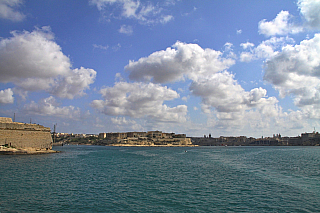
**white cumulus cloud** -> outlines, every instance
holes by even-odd
[[[295,99],[295,104],[302,107],[305,106],[312,106],[316,108],[320,108],[320,34],[315,34],[314,38],[307,40],[303,40],[300,44],[294,45],[288,45],[284,47],[282,51],[278,53],[265,63],[266,65],[264,79],[272,84],[279,91],[281,98],[289,95],[293,95]]]
[[[235,60],[231,58],[224,58],[222,52],[209,49],[202,49],[198,44],[187,44],[178,41],[173,45],[173,49],[169,47],[165,50],[155,52],[145,58],[141,58],[137,61],[130,61],[125,69],[130,72],[129,78],[132,80],[143,81],[152,81],[156,83],[176,82],[182,80],[186,77],[195,81],[200,76],[208,75],[222,71],[227,69],[235,63]]]
[[[251,115],[252,119],[255,118],[256,123],[261,123],[269,117],[275,118],[279,116],[279,109],[277,106],[278,100],[274,97],[267,97],[267,91],[262,88],[256,88],[246,92],[234,78],[235,76],[226,70],[236,62],[232,56],[232,43],[226,43],[224,52],[217,51],[210,49],[202,49],[198,44],[189,44],[178,42],[165,50],[155,52],[150,55],[135,62],[131,60],[125,68],[130,72],[129,77],[132,80],[145,81],[151,81],[159,83],[175,82],[186,79],[190,79],[191,83],[189,89],[192,95],[196,96],[201,98],[201,107],[203,112],[207,114],[209,123],[211,127],[219,127],[224,128],[234,126],[245,129],[245,125],[251,124],[246,120],[246,116]],[[286,38],[271,38],[263,43],[265,47],[259,45],[256,49],[252,43],[248,43],[241,45],[247,49],[250,49],[253,58],[270,57],[275,54],[275,50]],[[188,96],[184,96],[181,100],[187,100]],[[270,47],[270,52],[267,47]]]
[[[276,110],[277,99],[274,97],[267,98],[266,95],[267,91],[262,88],[255,88],[248,92],[241,87],[234,78],[234,75],[225,71],[225,72],[213,74],[212,76],[195,81],[190,85],[190,89],[193,95],[201,97],[202,101],[202,111],[209,114],[213,113],[216,120],[214,126],[226,127],[229,126],[238,126],[246,122],[245,118],[249,111],[255,110],[259,116],[266,116],[272,114],[273,116],[277,115]],[[269,110],[265,110],[267,106]]]
[[[118,82],[112,87],[108,87],[101,89],[100,93],[102,94],[103,100],[94,100],[90,105],[106,115],[121,116],[129,116],[133,118],[144,118],[146,117],[152,120],[164,122],[183,122],[186,120],[187,106],[181,105],[174,107],[170,107],[163,103],[164,101],[168,101],[179,98],[179,94],[175,91],[166,87],[151,83],[146,84],[144,83],[136,83]]]
[[[11,88],[7,88],[9,89],[1,90],[0,91],[0,104],[12,104],[14,102],[13,91],[12,92]]]
[[[65,118],[75,119],[79,119],[81,114],[81,113],[80,109],[73,106],[68,106],[60,107],[53,96],[44,99],[42,99],[37,103],[33,101],[31,103],[27,104],[24,106],[24,110],[28,113],[33,114],[44,116],[55,116]]]
[[[241,43],[240,45],[243,49],[247,49],[252,48],[255,46],[253,43],[247,42],[245,43]]]
[[[89,88],[89,85],[93,83],[96,75],[96,70],[82,68],[78,69],[73,69],[69,58],[63,54],[60,46],[54,42],[54,36],[49,27],[44,27],[40,29],[38,28],[31,32],[25,31],[21,32],[13,31],[11,38],[4,38],[0,40],[0,77],[1,75],[0,82],[4,83],[11,82],[15,84],[20,89],[26,91],[36,91],[43,90],[62,98],[68,98],[72,99],[76,96],[80,96],[84,94],[84,90]]]
[[[219,112],[239,112],[260,105],[261,103],[265,104],[265,99],[267,91],[265,89],[259,88],[252,89],[250,92],[245,91],[234,79],[234,75],[227,72],[223,72],[215,74],[208,78],[204,78],[195,82],[191,83],[190,89],[193,95],[198,96],[202,98],[202,103],[206,109],[213,107]]]
[[[271,37],[271,38],[262,42],[257,47],[253,48],[254,44],[248,42],[246,43],[241,44],[242,48],[248,51],[240,53],[240,61],[245,62],[249,62],[253,60],[263,59],[267,59],[273,56],[278,53],[278,52],[282,47],[287,45],[288,44],[294,43],[294,40],[290,38],[286,37],[281,37],[279,38],[275,37]]]
[[[26,16],[22,13],[16,10],[19,6],[23,4],[23,1],[21,0],[0,0],[0,18],[4,19],[8,19],[12,21],[22,21],[25,17]]]
[[[267,36],[284,35],[291,33],[293,34],[301,32],[303,28],[294,24],[289,22],[291,17],[291,16],[288,11],[281,11],[276,17],[275,19],[269,22],[265,20],[265,19],[259,22],[259,33]]]
[[[298,0],[298,6],[300,10],[301,13],[305,19],[307,26],[311,27],[313,29],[320,29],[320,0]]]
[[[72,70],[59,81],[57,81],[58,83],[52,88],[51,93],[59,97],[71,99],[76,96],[82,96],[85,94],[84,90],[89,89],[89,85],[93,83],[97,72],[92,69],[85,68],[81,67],[80,69],[74,69]]]

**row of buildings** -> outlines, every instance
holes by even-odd
[[[126,132],[118,133],[120,132],[112,133],[114,132],[108,133],[99,133],[99,144],[106,145],[136,145],[151,146],[155,145],[178,146],[187,146],[192,145],[191,139],[186,137],[186,134],[164,133],[166,132],[158,131],[138,132]]]
[[[186,137],[186,134],[167,133],[160,131],[150,131],[146,132],[121,132],[99,133],[99,135],[85,134],[79,134],[57,133],[53,133],[53,137],[54,145],[73,144],[79,144],[102,145],[116,145],[120,146],[124,145],[131,146],[138,145],[149,146],[156,145],[177,146],[181,146],[192,145],[191,139]]]
[[[203,146],[265,146],[311,146],[320,145],[320,135],[318,132],[306,133],[302,133],[301,136],[293,137],[282,137],[281,134],[276,134],[271,137],[266,137],[256,138],[243,136],[233,137],[229,137],[221,136],[217,138],[210,137],[212,135],[201,137],[186,137],[186,134],[164,133],[166,132],[158,131],[138,132],[121,132],[99,133],[99,135],[91,134],[82,134],[56,133],[56,137],[64,140],[60,141],[65,142],[70,141],[74,138],[84,139],[88,138],[92,141],[94,137],[95,143],[104,145],[105,144],[146,144],[154,145],[169,144],[183,144]]]
[[[201,137],[191,137],[193,145],[206,146],[224,146],[222,145],[238,146],[242,145],[243,146],[311,146],[320,145],[320,134],[315,131],[311,133],[302,133],[301,136],[293,137],[282,137],[281,134],[276,134],[271,137],[266,137],[256,138],[243,136],[235,137],[227,137],[221,136],[217,138],[212,138],[210,133],[208,138],[207,136]]]

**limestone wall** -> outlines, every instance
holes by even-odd
[[[6,118],[0,117],[0,145],[8,145],[8,146],[20,149],[32,148],[35,149],[52,149],[52,139],[50,131],[50,128],[41,125],[35,124],[29,124],[14,122],[12,122],[11,118]]]
[[[26,149],[24,148],[44,149],[51,149],[52,147],[52,139],[51,134],[50,132],[38,131],[15,130],[2,129],[0,129],[0,145],[6,145],[16,148],[21,149],[19,148]]]
[[[11,123],[12,121],[12,119],[10,118],[4,117],[0,117],[0,123]]]
[[[43,125],[32,124],[28,124],[15,122],[7,123],[1,123],[0,121],[0,129],[4,129],[21,130],[31,130],[42,131],[46,131],[50,132],[50,128],[42,126]]]

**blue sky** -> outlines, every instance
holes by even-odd
[[[11,117],[16,114],[16,121],[38,123],[52,128],[57,123],[57,132],[90,133],[161,130],[165,132],[185,133],[189,136],[201,136],[211,133],[213,137],[243,135],[257,137],[280,133],[284,136],[293,136],[319,129],[320,109],[320,0],[261,0],[188,1],[180,0],[148,1],[126,0],[82,0],[74,1],[0,0],[0,116]]]

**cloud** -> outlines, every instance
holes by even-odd
[[[232,51],[233,44],[229,42],[228,42],[224,44],[225,50],[226,51]]]
[[[89,89],[89,85],[93,83],[97,72],[92,69],[86,69],[82,67],[79,69],[74,69],[70,71],[68,75],[66,75],[52,88],[51,93],[61,98],[65,98],[72,99],[76,96],[81,96],[85,95],[85,94],[84,90]]]
[[[278,38],[277,37],[273,37],[269,39],[262,42],[255,48],[253,48],[255,44],[249,43],[250,42],[240,44],[240,46],[244,49],[249,49],[249,52],[242,52],[240,55],[240,61],[245,62],[249,62],[253,60],[263,59],[267,59],[273,56],[284,46],[291,43],[294,43],[294,40],[290,38],[286,37],[282,37]]]
[[[31,78],[29,77],[48,78],[58,75],[64,75],[70,70],[70,59],[61,52],[61,47],[53,41],[54,36],[52,33],[50,28],[44,27],[45,28],[35,30],[31,33],[27,31],[20,32],[14,31],[10,33],[14,36],[13,37],[0,40],[0,58],[2,66],[1,67],[1,81],[4,82],[14,81],[20,78]]]
[[[189,96],[185,96],[181,98],[183,101],[187,102],[190,97]]]
[[[269,22],[268,23],[265,19],[259,22],[259,33],[264,35],[266,36],[285,35],[290,34],[288,33],[295,34],[300,32],[304,29],[303,28],[295,25],[292,23],[288,23],[291,18],[291,17],[288,11],[281,11],[276,17],[275,19]]]
[[[17,88],[23,91],[39,91],[44,90],[51,94],[59,97],[72,99],[76,96],[81,96],[85,94],[84,90],[89,88],[89,85],[94,81],[96,74],[95,70],[82,68],[78,69],[73,69],[69,58],[63,54],[59,45],[54,42],[54,36],[49,27],[44,27],[40,29],[38,28],[31,32],[26,31],[20,32],[15,31],[11,32],[12,37],[3,39],[0,40],[0,76],[1,74],[0,82],[6,83],[11,82],[15,84]]]
[[[187,79],[190,84],[189,88],[190,94],[201,99],[201,109],[207,117],[207,128],[213,128],[228,134],[242,134],[243,131],[253,132],[262,128],[271,132],[275,127],[280,130],[285,129],[290,132],[291,129],[298,128],[302,120],[296,121],[292,120],[293,112],[287,113],[282,112],[282,108],[278,105],[278,101],[276,97],[268,97],[266,89],[259,87],[247,91],[235,80],[235,76],[227,70],[235,63],[235,59],[231,56],[233,44],[226,43],[223,52],[217,51],[210,49],[202,49],[198,44],[188,44],[177,41],[173,46],[163,50],[155,52],[146,57],[141,58],[137,61],[130,61],[125,68],[129,73],[130,80],[146,82],[164,83],[182,81]],[[292,45],[296,42],[288,37],[273,37],[262,42],[257,46],[249,42],[240,44],[249,58],[248,61],[252,60],[263,59],[267,61],[271,60],[290,44]],[[304,110],[302,112],[307,119],[307,112],[311,115],[318,113],[315,108]],[[97,102],[103,111],[105,102]],[[181,100],[186,101],[189,96],[185,93]],[[114,115],[118,115],[126,116],[129,114],[123,113],[118,113]],[[105,100],[110,100],[110,98],[105,98]],[[285,122],[291,122],[289,125]]]
[[[248,92],[243,89],[234,79],[234,75],[226,71],[214,74],[212,76],[200,79],[191,83],[190,88],[191,93],[195,96],[201,97],[202,111],[208,114],[213,114],[215,118],[214,126],[237,126],[244,123],[245,117],[250,110],[256,110],[259,116],[266,116],[271,114],[276,115],[275,104],[279,101],[274,97],[267,98],[266,95],[267,91],[262,88],[255,88]],[[269,110],[265,110],[267,106]]]
[[[301,13],[305,19],[306,23],[307,26],[315,30],[320,29],[320,1],[318,0],[299,0],[298,2],[298,6],[300,10]]]
[[[245,91],[238,82],[234,79],[234,75],[226,71],[231,66],[235,63],[232,53],[232,43],[226,43],[224,52],[217,51],[210,49],[202,49],[198,44],[189,44],[178,42],[172,47],[162,51],[158,51],[153,53],[147,57],[141,58],[136,62],[130,61],[125,69],[130,72],[129,77],[132,80],[145,81],[152,81],[158,83],[176,82],[187,78],[191,80],[189,89],[192,95],[201,98],[201,107],[203,112],[207,114],[208,118],[208,125],[215,128],[224,128],[235,127],[244,128],[244,124],[253,126],[257,123],[262,123],[269,117],[273,118],[279,116],[279,109],[277,106],[278,100],[274,97],[267,97],[267,91],[262,88],[255,88],[250,91]],[[241,46],[251,49],[252,57],[271,57],[274,53],[273,48],[280,46],[280,43],[284,42],[285,38],[272,38],[262,43],[266,46],[269,46],[272,51],[268,53],[268,48],[262,46],[252,49],[255,46],[251,43],[244,44]],[[252,120],[251,124],[246,119],[250,114],[256,123]],[[187,101],[187,95],[181,99]],[[262,50],[266,50],[264,55]]]
[[[114,117],[116,118],[111,118],[112,123],[118,125],[125,125],[132,124],[136,124],[136,123],[135,121],[130,119],[126,119],[125,117]]]
[[[112,49],[115,53],[117,51],[121,48],[121,44],[119,42],[118,44],[113,46]]]
[[[119,30],[119,32],[124,34],[131,35],[133,33],[133,29],[132,26],[122,25]]]
[[[103,100],[94,100],[91,104],[92,107],[107,115],[118,116],[129,116],[133,118],[147,118],[155,121],[164,122],[183,122],[186,120],[187,106],[183,105],[180,105],[176,107],[169,107],[162,102],[179,98],[179,94],[173,90],[156,84],[150,83],[147,84],[143,83],[136,83],[118,82],[112,87],[108,87],[101,89],[100,93],[102,94]]]
[[[44,99],[42,99],[37,103],[33,101],[29,104],[27,104],[23,107],[24,111],[28,113],[33,114],[44,116],[55,116],[65,118],[75,119],[79,119],[81,114],[80,109],[73,106],[69,106],[59,107],[59,104],[58,104],[53,96]]]
[[[244,49],[253,48],[255,45],[253,43],[247,42],[245,43],[241,43],[240,46]]]
[[[93,47],[99,49],[106,50],[110,47],[108,45],[106,46],[101,45],[93,44]]]
[[[240,55],[240,61],[243,62],[249,62],[253,60],[254,60],[254,56],[253,53],[249,52],[242,52]]]
[[[281,98],[292,94],[296,105],[301,107],[308,106],[312,106],[316,108],[320,107],[320,41],[320,34],[315,34],[314,38],[307,40],[303,40],[300,44],[294,45],[288,45],[283,48],[282,51],[275,55],[266,62],[264,80],[272,84],[279,91]]]
[[[11,88],[7,88],[9,89],[1,90],[0,91],[0,104],[10,104],[14,103],[13,90],[12,92]]]
[[[249,92],[246,92],[234,79],[234,75],[226,71],[224,72],[215,74],[209,77],[194,82],[190,85],[190,89],[193,95],[198,96],[202,98],[202,103],[205,107],[207,109],[211,107],[215,108],[219,112],[239,112],[256,106],[262,103],[265,103],[266,90],[261,88],[257,88],[253,89]]]
[[[168,4],[168,2],[159,2],[155,5],[150,2],[146,3],[143,3],[139,1],[131,0],[90,0],[90,4],[97,6],[99,11],[108,13],[110,17],[111,16],[115,17],[115,18],[119,17],[138,20],[142,24],[155,24],[160,23],[164,24],[172,20],[174,16],[163,14],[164,8],[174,4]]]
[[[15,10],[17,8],[24,3],[23,2],[22,0],[0,0],[0,18],[4,19],[8,19],[15,22],[22,21],[25,17],[25,15]]]
[[[111,121],[115,126],[116,124],[116,128],[119,129],[131,131],[142,131],[144,128],[134,120],[130,119],[126,119],[125,117],[113,117],[112,116]]]
[[[278,14],[274,20],[268,22],[265,19],[259,22],[259,33],[268,36],[295,34],[302,32],[304,29],[304,27],[307,27],[314,30],[320,30],[320,0],[298,0],[297,4],[301,14],[305,21],[304,26],[300,26],[292,22],[293,16],[287,11],[282,11]]]
[[[175,18],[171,15],[164,15],[160,17],[159,22],[163,24],[167,24],[165,23],[169,22]]]
[[[141,58],[137,61],[130,61],[125,69],[130,72],[129,77],[131,80],[142,81],[152,81],[156,83],[161,83],[181,81],[186,77],[195,81],[199,76],[208,75],[227,69],[235,63],[234,59],[230,58],[223,58],[223,53],[222,52],[209,49],[202,49],[198,44],[188,44],[177,41],[171,48],[169,47],[165,50],[155,52],[145,58]]]

